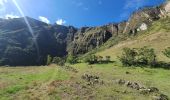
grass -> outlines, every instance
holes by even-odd
[[[150,26],[148,30],[139,32],[138,35],[135,36],[123,41],[121,41],[117,44],[112,46],[113,47],[107,48],[104,50],[97,52],[96,55],[107,56],[111,56],[112,60],[117,60],[117,56],[120,56],[121,53],[123,48],[127,47],[134,48],[140,48],[146,46],[150,47],[155,49],[159,61],[163,61],[170,62],[170,59],[163,55],[162,51],[166,48],[170,46],[169,44],[170,42],[170,24],[170,18],[166,18],[168,19],[163,19],[153,22],[151,26]]]
[[[22,91],[24,91],[23,92],[32,87],[41,86],[41,84],[45,84],[54,80],[64,80],[68,78],[67,72],[66,74],[63,70],[59,69],[56,68],[58,67],[30,67],[26,68],[22,67],[13,67],[9,68],[4,67],[0,68],[0,80],[1,78],[0,85],[0,100],[13,99],[8,97],[13,97],[13,95],[14,95]]]
[[[158,56],[158,61],[163,61],[170,62],[170,60],[161,53],[165,48],[170,46],[170,18],[167,19],[162,19],[153,23],[153,25],[146,31],[140,32],[137,36],[127,39],[119,39],[119,38],[108,41],[104,46],[99,49],[99,51],[92,51],[92,53],[96,53],[96,55],[107,56],[111,56],[112,60],[115,61],[114,63],[89,65],[85,63],[81,63],[70,66],[77,70],[77,73],[74,71],[53,65],[49,66],[29,67],[0,67],[0,100],[90,100],[136,100],[152,100],[152,95],[147,95],[141,94],[139,91],[119,85],[113,82],[117,79],[122,79],[138,83],[143,85],[147,87],[157,87],[160,91],[162,93],[170,97],[170,70],[167,70],[159,68],[151,69],[153,68],[129,67],[122,67],[120,63],[117,58],[121,53],[122,48],[126,47],[135,48],[146,46],[151,47],[155,49]],[[85,73],[98,76],[104,81],[104,85],[97,84],[93,86],[89,85],[86,81],[81,78]],[[128,72],[129,74],[125,73]]]
[[[113,80],[120,79],[128,80],[133,82],[137,82],[147,87],[157,87],[162,93],[168,95],[170,98],[170,77],[169,79],[170,74],[170,70],[161,69],[141,68],[135,68],[121,67],[118,63],[100,64],[90,65],[83,63],[79,63],[71,66],[79,72],[77,73],[59,67],[56,67],[55,65],[47,67],[5,67],[1,67],[0,70],[1,74],[0,75],[0,100],[36,100],[34,99],[41,100],[83,100],[90,99],[99,100],[97,99],[104,100],[108,99],[129,100],[151,100],[152,97],[150,95],[146,95],[140,94],[140,92],[114,83]],[[86,73],[94,75],[101,77],[99,78],[104,81],[104,85],[96,85],[92,86],[86,84],[88,83],[80,77]],[[127,71],[131,74],[126,74]]]

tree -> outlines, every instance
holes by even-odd
[[[138,65],[151,65],[155,63],[156,63],[156,56],[155,52],[153,48],[149,48],[145,46],[142,48],[137,49],[138,54],[137,57],[137,61],[136,61]]]
[[[50,65],[52,61],[52,58],[49,54],[47,57],[47,65]]]
[[[127,66],[131,66],[135,64],[135,58],[137,54],[138,53],[134,50],[136,49],[124,48],[123,51],[122,55],[119,57],[118,57],[120,61],[121,61],[123,65]]]
[[[146,47],[140,48],[135,48],[131,49],[129,48],[125,48],[124,47],[123,52],[122,54],[119,58],[123,65],[127,66],[138,65],[149,65],[153,66],[156,65],[157,61],[156,60],[156,55],[153,48],[149,48],[145,46]]]
[[[163,52],[163,53],[166,57],[170,58],[170,47],[166,48]]]

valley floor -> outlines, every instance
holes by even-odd
[[[108,64],[104,64],[88,65],[83,63],[79,63],[81,64],[72,65],[72,67],[64,67],[62,68],[55,65],[48,66],[34,67],[0,67],[0,100],[152,100],[154,93],[142,93],[138,90],[132,88],[126,87],[128,86],[118,84],[116,80],[126,80],[131,82],[135,82],[146,87],[155,87],[159,89],[159,92],[170,97],[170,70],[161,69],[139,68],[135,68],[119,67],[116,63]],[[90,78],[95,78],[90,82],[86,76],[90,76]]]

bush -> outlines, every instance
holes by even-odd
[[[148,65],[152,66],[156,65],[156,55],[154,51],[154,49],[150,48],[149,48],[145,46],[146,47],[140,48],[134,48],[132,49],[128,48],[124,48],[123,51],[122,55],[119,57],[118,56],[119,60],[123,63],[122,64],[126,66],[130,66],[135,65],[133,66],[139,65],[137,66],[144,65]]]
[[[61,66],[64,66],[65,62],[65,59],[63,58],[58,57],[54,57],[52,61],[52,63],[54,63]]]
[[[138,50],[137,61],[136,61],[138,65],[149,65],[154,66],[155,65],[157,61],[156,60],[156,56],[155,52],[153,48],[149,48],[145,46],[146,47],[140,48]]]
[[[98,63],[98,59],[97,56],[93,55],[90,55],[84,59],[84,62],[89,64],[93,64]]]
[[[110,56],[106,56],[106,62],[110,62],[110,58],[112,58]]]
[[[125,48],[124,47],[122,55],[119,57],[118,57],[120,61],[121,61],[123,65],[127,66],[131,66],[135,64],[135,58],[137,54],[137,53],[135,49]]]
[[[170,58],[170,47],[166,48],[163,52],[163,54],[169,58]]]
[[[103,57],[101,56],[97,56],[97,60],[98,62],[102,62],[103,61]]]
[[[78,62],[78,61],[77,57],[72,55],[68,55],[68,56],[66,61],[71,64],[79,63]]]

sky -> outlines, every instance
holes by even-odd
[[[155,6],[160,4],[164,2],[166,0],[0,0],[0,17],[3,18],[9,19],[10,18],[17,18],[23,16],[28,16],[44,22],[48,24],[54,24],[56,23],[60,25],[72,25],[77,27],[90,26],[98,26],[110,23],[115,23],[120,22],[124,20],[127,20],[131,14],[133,12],[142,7],[147,6]],[[17,6],[14,4],[17,3]],[[18,6],[20,7],[18,8],[16,7]]]

